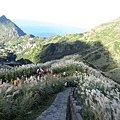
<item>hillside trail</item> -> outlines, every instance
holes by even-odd
[[[68,99],[68,97],[71,91],[71,88],[68,88],[62,92],[58,93],[55,99],[49,108],[44,111],[36,120],[66,120],[66,114]]]
[[[120,68],[119,67],[117,68],[111,69],[111,70],[106,73],[113,72],[116,70],[119,70]]]
[[[89,53],[82,58],[85,58],[94,53],[104,48],[105,47],[101,47]],[[104,45],[105,46],[107,46],[119,40],[115,40],[112,42],[110,42]],[[111,29],[108,33],[109,35],[111,33]],[[115,28],[117,24],[113,27],[114,28]],[[108,37],[108,38],[112,39],[109,37]],[[85,52],[84,50],[83,52]]]
[[[104,47],[109,45],[119,40],[115,40],[112,42],[110,42],[105,45],[104,46],[97,49],[89,53],[82,58],[85,58],[94,53],[104,48]]]

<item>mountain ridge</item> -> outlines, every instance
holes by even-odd
[[[32,38],[28,35],[27,35],[6,41],[4,41],[5,50],[6,48],[15,54],[16,54],[16,60],[18,60],[22,58],[27,59],[34,63],[45,62],[57,59],[60,59],[65,56],[70,55],[78,54],[85,62],[99,70],[103,71],[105,74],[109,76],[109,72],[113,74],[111,70],[113,69],[115,70],[113,71],[118,73],[120,69],[115,69],[120,67],[120,40],[120,19],[117,19],[100,25],[95,27],[89,31],[83,33],[69,34],[64,35],[60,36],[61,35],[52,36],[48,38],[45,40],[41,38],[37,37]],[[119,74],[116,78],[115,74],[114,76],[110,75],[112,79],[120,79],[120,78]]]
[[[11,21],[12,20],[7,19],[5,15],[2,15],[0,18],[0,24],[1,28],[0,26],[0,31],[2,35],[3,38],[10,37],[11,38],[17,36],[23,36],[27,34],[25,33],[15,24]]]

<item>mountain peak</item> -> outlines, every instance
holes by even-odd
[[[2,15],[0,18],[0,22],[6,22],[4,21],[8,20],[5,15]]]
[[[6,16],[4,15],[3,14],[0,18],[5,18],[6,20]]]
[[[20,36],[24,36],[25,34],[20,28],[9,19],[7,19],[5,15],[2,15],[0,18],[0,30],[1,36],[6,36],[7,38],[9,37],[12,38],[10,37]]]

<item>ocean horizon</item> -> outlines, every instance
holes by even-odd
[[[31,35],[37,36],[43,38],[48,38],[52,36],[59,35],[72,34],[79,33],[83,33],[87,31],[86,29],[74,27],[61,25],[57,24],[49,23],[34,21],[24,20],[14,20],[13,22],[21,29],[26,33],[29,34],[33,34]]]

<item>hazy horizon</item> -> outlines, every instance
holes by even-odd
[[[58,35],[73,34],[78,33],[82,33],[88,31],[82,28],[68,26],[57,24],[50,23],[44,22],[35,21],[29,20],[12,20],[13,24],[14,23],[26,33],[28,34],[32,34],[39,37],[45,37],[47,38],[51,36]]]
[[[52,23],[57,24],[68,26],[81,28],[86,29],[90,29],[94,27],[103,23],[108,22],[120,16],[119,10],[120,12],[120,6],[119,8],[120,1],[118,0],[91,0],[93,1],[87,0],[0,0],[0,16],[2,15],[6,15],[7,17],[8,18],[12,20],[30,20],[48,23]]]

